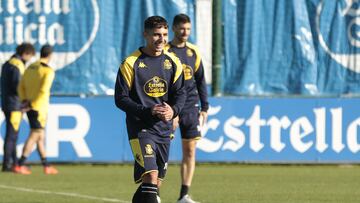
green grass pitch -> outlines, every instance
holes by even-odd
[[[196,169],[194,180],[190,192],[194,200],[204,203],[356,203],[360,202],[360,166],[356,165],[277,165],[199,164]],[[0,203],[70,203],[115,202],[130,203],[132,195],[137,186],[132,181],[132,165],[59,165],[60,174],[55,176],[47,176],[43,174],[41,166],[32,166],[33,174],[29,176],[20,175],[9,173],[0,173]],[[175,203],[178,196],[180,186],[179,165],[169,165],[169,171],[161,189],[162,203]]]

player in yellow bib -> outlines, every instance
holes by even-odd
[[[49,103],[50,91],[55,75],[54,71],[48,64],[52,56],[53,48],[48,45],[42,46],[40,60],[30,65],[25,72],[23,77],[20,82],[18,89],[19,95],[24,107],[28,109],[27,114],[31,129],[30,134],[24,146],[22,156],[19,161],[19,166],[15,168],[17,173],[26,174],[31,174],[31,170],[24,165],[34,146],[36,144],[44,169],[44,174],[57,174],[58,172],[54,167],[49,165],[46,159],[45,144],[44,145],[45,137],[45,131],[44,129],[46,125],[47,115]]]

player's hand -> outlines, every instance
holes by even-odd
[[[199,123],[201,127],[207,122],[208,115],[207,112],[203,111],[201,111],[199,117]]]
[[[164,110],[163,113],[162,111],[160,116],[163,121],[169,121],[173,119],[174,112],[173,111],[173,110],[170,105],[165,102],[163,102],[163,106]]]
[[[179,117],[178,116],[174,118],[173,121],[173,131],[175,131],[179,125]]]
[[[30,102],[28,100],[24,100],[21,104],[21,106],[20,107],[22,112],[26,112],[30,110],[31,108]]]
[[[165,102],[161,104],[156,104],[156,105],[152,107],[152,115],[156,116],[163,121],[170,121],[173,117],[174,112],[173,111],[170,105],[169,105]]]
[[[160,115],[164,112],[166,111],[166,110],[163,105],[164,104],[157,104],[153,106],[151,110],[152,115],[160,117],[158,116]]]

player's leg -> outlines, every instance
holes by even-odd
[[[181,167],[181,171],[182,187],[180,197],[184,196],[184,195],[188,194],[188,190],[191,185],[195,169],[195,158],[196,144],[196,140],[194,139],[182,139],[182,149],[183,155]]]
[[[134,194],[132,201],[134,203],[157,203],[156,194],[157,196],[157,190],[158,168],[156,162],[156,156],[155,151],[156,147],[154,142],[150,139],[145,138],[141,135],[140,138],[132,139],[130,141],[131,146],[133,154],[135,160],[134,169],[134,179],[136,183],[141,183],[138,189]]]
[[[41,136],[42,131],[42,127],[38,119],[39,115],[37,111],[31,110],[27,112],[27,115],[30,126],[30,133],[28,138],[27,139],[23,148],[22,155],[19,161],[19,166],[24,166],[25,164],[26,159],[29,157],[35,144],[37,143]]]
[[[181,132],[182,140],[182,152],[183,156],[181,166],[181,178],[182,186],[181,184],[180,194],[178,202],[185,203],[191,203],[195,202],[188,195],[190,187],[192,183],[193,176],[195,171],[195,166],[196,144],[197,140],[201,138],[199,122],[198,117],[199,116],[198,109],[194,109],[190,111],[185,113],[180,114],[180,124],[179,122]]]
[[[156,152],[158,169],[159,171],[157,184],[158,188],[157,198],[158,202],[159,203],[161,202],[159,189],[161,186],[162,182],[165,177],[167,171],[168,165],[168,161],[170,149],[170,143],[158,143],[157,146],[157,150]]]
[[[8,172],[12,171],[15,165],[17,164],[16,147],[18,136],[19,129],[22,117],[22,113],[19,111],[14,111],[10,112],[5,112],[6,130],[4,146],[4,155],[3,160],[2,171],[7,172]]]
[[[48,175],[53,175],[58,174],[58,170],[53,166],[50,165],[47,160],[45,146],[45,129],[47,118],[47,112],[45,111],[39,111],[38,114],[37,121],[38,127],[37,125],[40,134],[36,144],[37,144],[37,148],[39,155],[41,159],[41,162],[44,168],[44,173]]]

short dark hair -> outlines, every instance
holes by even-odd
[[[181,23],[191,23],[190,17],[188,15],[184,14],[179,14],[175,16],[173,20],[173,26],[175,26]]]
[[[40,53],[40,57],[43,58],[45,58],[52,54],[53,50],[53,47],[49,45],[44,45],[41,49]]]
[[[168,29],[168,24],[165,18],[164,18],[160,16],[150,16],[152,17],[148,17],[144,22],[144,27],[145,31],[151,29],[165,27],[163,28]]]
[[[16,49],[16,55],[19,55],[20,56],[24,54],[30,54],[35,55],[35,49],[33,45],[29,43],[25,43],[27,42],[23,43],[17,46]]]

